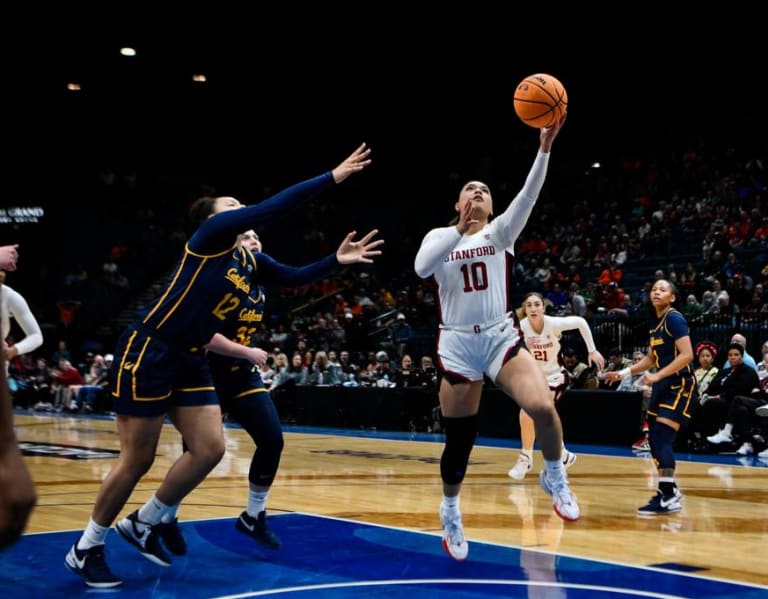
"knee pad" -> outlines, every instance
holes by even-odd
[[[649,431],[649,441],[653,458],[656,460],[658,469],[674,469],[676,464],[674,456],[674,443],[677,433],[674,429],[665,424],[661,424],[657,422],[653,422]]]
[[[445,446],[441,457],[440,466],[441,476],[444,483],[453,485],[461,483],[464,478],[471,451],[474,445],[477,433],[477,415],[460,418],[442,418],[445,431]]]

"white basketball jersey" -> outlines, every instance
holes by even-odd
[[[510,309],[508,287],[509,282],[508,271],[514,249],[514,245],[531,213],[544,181],[549,155],[539,151],[523,187],[504,212],[475,234],[460,234],[455,227],[444,227],[431,230],[424,238],[415,260],[415,271],[423,278],[433,275],[438,285],[441,323],[446,326],[472,326],[486,324],[503,317]]]
[[[560,341],[563,331],[568,330],[579,329],[589,352],[596,351],[592,335],[587,322],[583,318],[576,316],[555,317],[543,315],[543,328],[540,333],[535,332],[527,316],[521,320],[520,325],[526,345],[530,351],[543,373],[547,376],[560,372],[562,368],[558,358],[561,347]]]
[[[508,273],[512,261],[511,244],[506,246],[495,232],[494,221],[473,235],[463,235],[433,274],[438,286],[441,324],[468,326],[485,323],[503,315],[509,310]],[[430,242],[428,235],[424,243]]]
[[[540,369],[547,376],[559,372],[561,368],[558,358],[561,347],[560,341],[562,330],[555,326],[554,319],[545,315],[543,318],[544,322],[541,333],[535,332],[528,318],[522,319],[520,325],[526,345],[530,351]]]

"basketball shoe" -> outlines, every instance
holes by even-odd
[[[122,581],[113,574],[106,563],[105,556],[105,547],[103,544],[94,546],[88,549],[78,550],[76,546],[77,542],[70,549],[65,558],[65,564],[68,569],[74,573],[84,578],[87,585],[94,588],[109,588],[121,585]]]
[[[656,494],[645,506],[638,508],[637,513],[641,515],[652,515],[650,516],[679,512],[682,507],[681,503],[682,499],[682,495],[676,487],[674,493],[669,496],[664,496],[660,490]]]
[[[138,509],[128,516],[119,521],[115,526],[118,533],[127,541],[136,547],[144,557],[159,565],[166,566],[171,566],[171,559],[161,545],[159,535],[158,526],[153,526],[139,521],[138,516]]]
[[[577,459],[577,454],[573,453],[563,447],[562,454],[562,460],[563,466],[567,469],[573,465]]]
[[[574,521],[578,519],[580,515],[580,510],[576,498],[571,491],[569,487],[567,477],[564,472],[559,480],[552,480],[547,476],[546,471],[542,470],[540,474],[540,484],[544,491],[553,498],[553,510],[563,519],[569,521]]]
[[[649,440],[647,435],[643,435],[643,437],[639,438],[632,446],[632,451],[645,452],[650,451],[650,445]]]
[[[240,516],[236,523],[236,528],[241,532],[252,538],[261,544],[271,549],[281,549],[281,541],[273,531],[271,531],[267,524],[265,511],[261,511],[255,519],[245,511]]]
[[[178,524],[178,517],[170,522],[164,523],[162,522],[156,526],[157,531],[166,548],[175,555],[180,556],[186,555],[187,551],[187,546]]]
[[[515,466],[508,471],[508,476],[513,479],[521,481],[532,468],[532,458],[530,458],[522,452],[519,456]]]
[[[442,545],[447,554],[455,560],[462,561],[467,558],[469,548],[463,532],[462,519],[461,512],[457,509],[451,510],[447,509],[441,504],[439,513],[443,531]]]

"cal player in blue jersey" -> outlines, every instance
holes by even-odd
[[[110,571],[105,559],[104,544],[109,528],[124,506],[139,480],[151,467],[166,414],[171,414],[189,449],[175,461],[151,501],[116,527],[122,536],[136,546],[143,555],[157,564],[170,566],[170,559],[159,541],[159,532],[152,526],[161,522],[162,516],[197,486],[221,459],[225,450],[220,410],[204,347],[226,322],[241,310],[251,287],[251,264],[242,258],[237,237],[242,231],[268,223],[296,208],[309,198],[370,165],[370,150],[363,144],[333,170],[293,186],[256,205],[244,206],[233,197],[204,198],[196,205],[209,215],[191,237],[164,291],[121,336],[117,344],[111,380],[121,451],[117,462],[102,483],[88,525],[66,556],[64,564],[92,587],[105,588],[121,585],[122,581]]]
[[[659,515],[681,511],[682,496],[674,479],[675,468],[674,445],[677,432],[690,422],[692,409],[697,398],[697,389],[693,362],[694,356],[687,322],[683,315],[673,308],[677,292],[675,285],[667,280],[660,279],[655,282],[650,292],[650,299],[658,320],[650,332],[649,350],[644,359],[620,371],[606,373],[606,379],[616,381],[645,371],[643,382],[652,386],[652,394],[648,411],[650,448],[659,474],[659,484],[657,494],[644,506],[637,510],[640,515]],[[653,367],[657,368],[655,373],[648,370]]]
[[[216,334],[207,347],[215,385],[223,411],[246,430],[256,445],[249,472],[249,489],[247,506],[235,524],[239,531],[272,549],[279,549],[281,542],[267,524],[265,507],[268,494],[277,472],[284,443],[281,424],[276,408],[255,364],[266,360],[266,352],[254,344],[255,325],[262,320],[266,299],[264,286],[298,287],[320,279],[340,265],[359,263],[372,263],[372,257],[382,254],[378,248],[384,240],[372,240],[379,231],[373,230],[357,242],[353,241],[356,232],[348,234],[334,253],[317,262],[299,267],[288,266],[263,253],[260,239],[252,229],[241,235],[242,257],[252,265],[253,273],[249,304],[239,312],[238,317],[227,321],[226,330]],[[159,532],[166,547],[175,555],[185,555],[186,545],[177,524],[178,505],[163,516]]]

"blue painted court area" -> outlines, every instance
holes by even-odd
[[[299,514],[272,515],[271,526],[285,543],[279,552],[261,548],[235,530],[234,519],[200,520],[181,524],[191,552],[185,557],[176,557],[170,569],[152,564],[113,532],[108,536],[107,557],[112,570],[125,581],[122,587],[106,590],[89,589],[84,582],[66,569],[63,557],[80,532],[64,532],[27,535],[16,545],[0,554],[0,597],[73,597],[108,593],[121,598],[145,597],[218,598],[224,597],[339,598],[415,597],[424,598],[458,596],[465,598],[497,597],[554,598],[653,597],[724,597],[744,599],[766,597],[768,589],[706,579],[689,574],[655,568],[642,568],[473,542],[467,562],[454,562],[443,552],[438,534],[419,533],[350,521]]]

